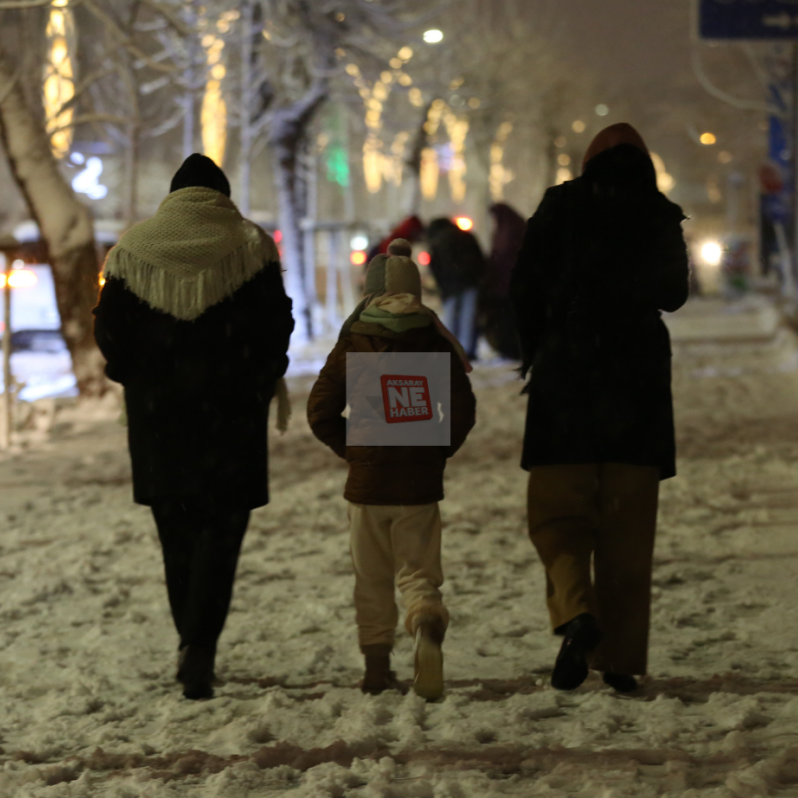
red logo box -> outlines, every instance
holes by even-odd
[[[433,418],[432,408],[427,380],[426,376],[396,375],[380,375],[386,423],[390,424],[408,422],[427,421]]]

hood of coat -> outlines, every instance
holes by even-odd
[[[588,148],[583,161],[583,179],[588,184],[593,195],[635,194],[657,194],[656,172],[647,148],[640,134],[629,123],[619,123],[603,129],[593,140]]]
[[[621,144],[629,145],[648,155],[649,151],[641,135],[632,125],[623,122],[611,125],[601,130],[590,143],[583,159],[582,167],[583,171],[589,161],[598,155]]]
[[[399,332],[389,329],[381,324],[362,321],[355,321],[346,337],[350,340],[353,351],[360,352],[382,352],[389,351],[412,352],[421,352],[440,351],[441,338],[433,324],[409,329]]]
[[[427,229],[427,238],[432,244],[438,240],[452,236],[456,236],[460,231],[456,224],[450,219],[446,217],[441,217],[431,221]]]

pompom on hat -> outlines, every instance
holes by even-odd
[[[411,257],[412,252],[412,246],[405,238],[395,238],[388,246],[388,255]]]

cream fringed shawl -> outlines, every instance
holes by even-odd
[[[270,262],[280,260],[274,241],[258,227],[244,218],[229,198],[214,189],[191,187],[172,192],[162,201],[155,216],[132,227],[109,253],[104,269],[105,276],[122,278],[133,293],[152,307],[182,320],[194,320],[206,310],[229,296]]]
[[[170,193],[161,203],[155,216],[132,227],[109,253],[104,266],[104,276],[120,278],[133,293],[151,307],[185,321],[193,321],[212,306],[230,296],[269,263],[279,261],[279,254],[273,240],[255,224],[243,218],[233,202],[221,192],[202,187],[189,187]],[[285,385],[283,379],[277,385],[278,411],[277,429],[286,429],[290,408]]]

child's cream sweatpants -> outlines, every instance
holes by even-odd
[[[350,533],[350,548],[356,579],[354,596],[360,648],[364,654],[387,654],[392,650],[398,617],[395,595],[395,587],[401,592],[406,611],[405,626],[413,636],[420,622],[431,623],[442,637],[448,624],[448,615],[439,589],[443,582],[441,563],[441,522],[438,502],[430,504],[401,506],[393,505],[365,505],[349,503]]]

